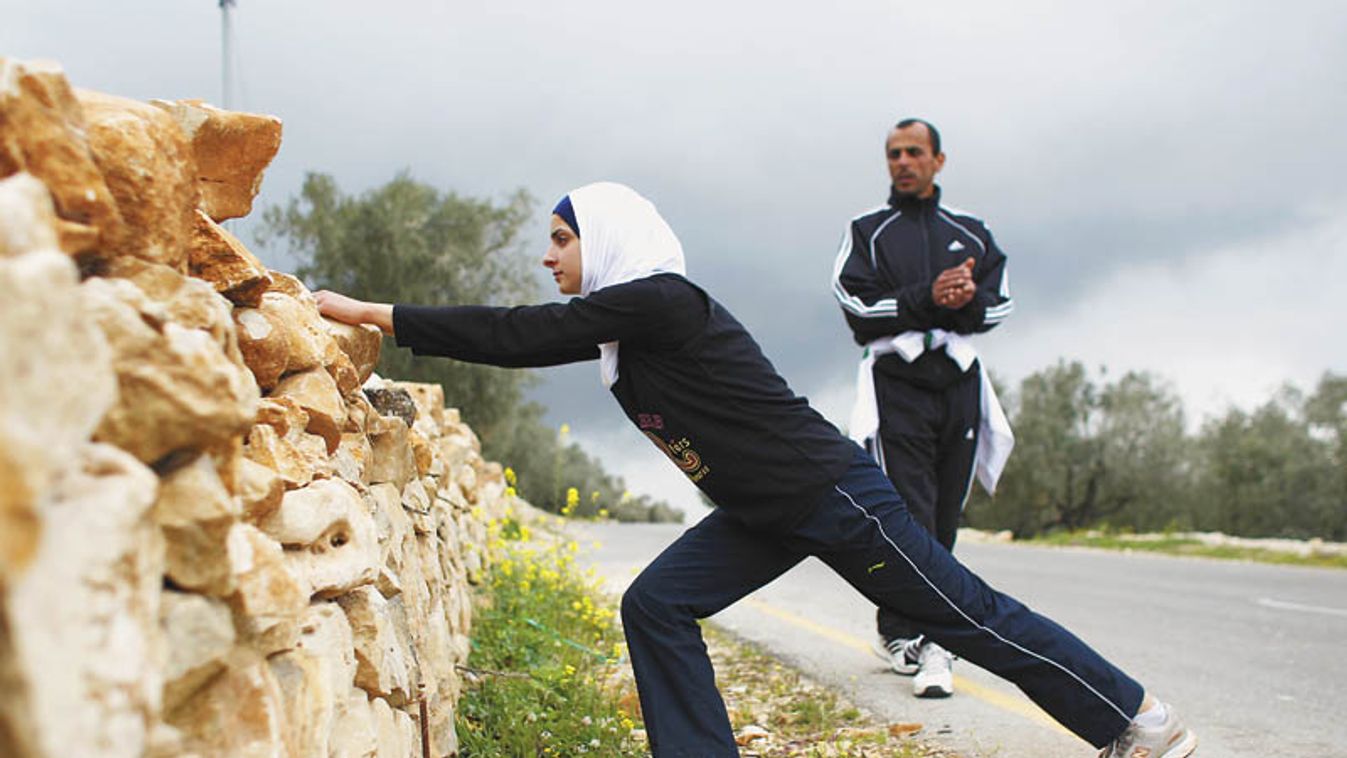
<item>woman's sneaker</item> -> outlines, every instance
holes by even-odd
[[[910,676],[918,672],[918,656],[923,638],[919,636],[911,639],[899,638],[887,640],[881,635],[876,637],[872,645],[872,650],[879,657],[887,662],[895,673],[906,676]]]
[[[921,698],[941,698],[950,697],[953,693],[952,670],[953,655],[933,641],[925,641],[921,646],[918,655],[918,668],[913,681],[913,691],[915,696]]]
[[[1166,714],[1164,722],[1159,727],[1145,728],[1133,721],[1124,732],[1099,754],[1099,758],[1186,758],[1195,752],[1198,741],[1196,735],[1179,720],[1173,708],[1166,705]]]

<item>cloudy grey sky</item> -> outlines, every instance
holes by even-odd
[[[440,187],[495,197],[524,186],[547,206],[571,187],[601,178],[629,182],[655,201],[684,241],[691,273],[748,325],[791,383],[834,419],[846,418],[856,355],[827,286],[836,246],[848,218],[885,200],[887,179],[881,149],[886,128],[902,115],[923,115],[941,126],[949,159],[940,180],[949,203],[983,214],[1008,254],[1018,311],[982,343],[987,364],[1010,383],[1063,357],[1120,370],[1149,369],[1172,382],[1195,417],[1261,402],[1284,381],[1308,387],[1326,370],[1347,371],[1347,342],[1337,332],[1347,313],[1347,139],[1347,6],[1339,0],[1297,0],[1242,6],[1220,0],[1096,4],[1051,0],[922,3],[870,0],[838,3],[688,2],[654,5],[606,0],[573,3],[310,0],[239,0],[232,14],[236,44],[234,107],[281,116],[285,142],[267,176],[258,207],[293,196],[307,170],[330,172],[351,193],[382,184],[403,168]],[[220,12],[214,0],[0,0],[0,55],[58,59],[75,85],[138,98],[202,98],[221,103]],[[588,365],[548,371],[538,396],[636,489],[689,505],[694,491],[624,420]],[[257,250],[271,266],[293,268],[284,250]],[[538,257],[545,246],[544,207],[536,221]]]

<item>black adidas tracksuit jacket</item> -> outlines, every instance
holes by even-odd
[[[927,331],[938,328],[961,334],[984,332],[996,327],[1014,309],[1005,272],[1006,260],[983,221],[967,212],[941,204],[939,187],[932,197],[925,199],[902,198],[892,191],[888,205],[852,219],[835,264],[833,288],[857,344],[865,345],[876,339],[909,331]],[[928,352],[910,365],[894,354],[879,358],[877,373],[936,389],[957,380],[960,370],[942,351]],[[975,258],[973,276],[978,290],[970,304],[956,311],[937,306],[931,298],[931,285],[942,270],[959,264],[969,257]]]
[[[857,448],[791,390],[752,338],[725,308],[686,278],[673,274],[661,274],[605,288],[565,303],[507,308],[478,306],[434,307],[395,305],[393,318],[397,344],[414,352],[509,367],[546,366],[598,358],[600,343],[619,341],[619,379],[610,389],[631,421],[725,512],[750,527],[785,530],[809,513],[847,469]]]

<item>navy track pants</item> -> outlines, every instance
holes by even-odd
[[[811,514],[784,534],[750,530],[717,509],[670,544],[634,581],[622,597],[622,618],[647,731],[655,758],[715,758],[738,755],[726,709],[718,692],[697,620],[710,616],[779,576],[807,556],[818,557],[876,605],[900,610],[918,629],[958,656],[1011,681],[1063,725],[1098,748],[1118,737],[1138,710],[1143,696],[1142,687],[1065,629],[991,587],[962,565],[913,519],[892,485],[868,454],[859,448],[851,467]]]

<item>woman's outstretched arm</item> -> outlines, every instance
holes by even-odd
[[[320,313],[324,316],[341,322],[354,325],[369,324],[377,326],[384,333],[390,335],[394,334],[393,315],[393,308],[392,304],[374,303],[359,300],[327,290],[320,290],[313,293],[318,305]]]

